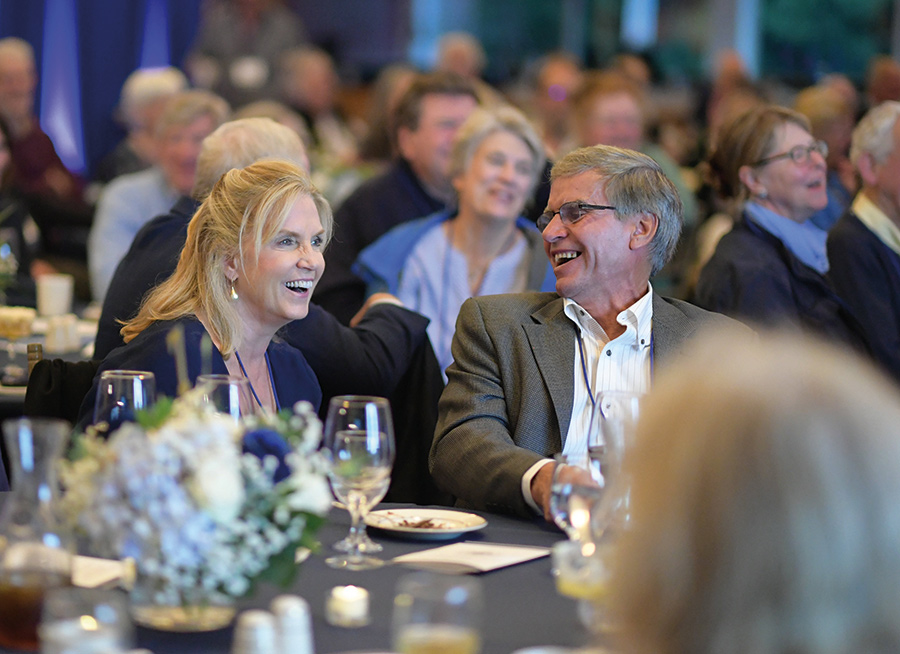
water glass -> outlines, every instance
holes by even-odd
[[[387,490],[394,459],[394,436],[390,406],[385,398],[362,396],[340,396],[331,399],[324,429],[323,449],[330,462],[329,479],[335,498],[346,507],[352,519],[347,554],[327,558],[325,563],[331,567],[355,570],[370,569],[384,565],[384,560],[362,554],[360,547],[360,539],[355,536],[365,516],[371,508],[381,500]]]
[[[483,601],[480,581],[474,577],[423,572],[417,572],[401,577],[397,585],[394,603],[392,627],[393,650],[401,654],[429,654],[435,652],[446,654],[478,654],[481,646],[480,634],[483,611]]]
[[[101,373],[95,404],[93,420],[95,424],[105,421],[109,426],[109,430],[113,431],[125,422],[134,421],[137,411],[150,408],[155,402],[156,397],[155,380],[153,373],[145,371],[121,370],[108,370]]]
[[[577,541],[590,541],[591,515],[602,499],[603,489],[595,484],[575,483],[565,476],[566,468],[576,467],[586,469],[587,462],[585,457],[576,457],[558,453],[554,458],[555,466],[553,472],[551,484],[550,510],[555,524],[566,533],[569,539]]]
[[[127,598],[122,591],[70,587],[56,589],[47,593],[44,603],[39,631],[42,654],[102,654],[124,652],[134,645],[134,628],[128,612]]]
[[[578,616],[584,627],[593,633],[609,632],[615,628],[608,602],[609,584],[612,574],[611,564],[613,549],[609,544],[601,544],[590,542],[562,541],[553,545],[551,552],[552,569],[558,593],[578,601]]]
[[[246,378],[225,374],[204,374],[198,376],[195,385],[202,393],[202,402],[215,412],[230,416],[237,422],[242,415],[253,413],[253,405],[250,392],[250,385]]]

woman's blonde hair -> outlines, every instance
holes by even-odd
[[[900,648],[900,394],[890,381],[864,362],[832,346],[791,335],[762,333],[758,339],[723,332],[698,341],[682,360],[661,373],[642,410],[635,450],[627,465],[632,478],[633,528],[618,541],[613,595],[624,624],[624,634],[637,651],[657,654],[770,653],[801,652],[808,654],[895,652]]]
[[[332,212],[326,200],[312,183],[307,172],[293,162],[266,158],[242,169],[232,169],[220,178],[189,223],[185,245],[174,273],[146,296],[136,317],[124,325],[121,332],[126,344],[155,321],[176,319],[190,315],[202,315],[223,356],[229,357],[240,341],[238,308],[231,299],[231,282],[225,275],[226,262],[236,258],[240,270],[248,264],[248,251],[257,253],[281,229],[298,198],[309,195],[315,204],[328,243],[333,230]]]

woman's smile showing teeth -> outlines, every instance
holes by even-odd
[[[314,284],[313,280],[296,280],[294,281],[286,282],[285,285],[289,290],[303,294],[311,290]]]

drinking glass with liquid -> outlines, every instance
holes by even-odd
[[[0,647],[35,652],[38,648],[38,627],[45,595],[50,589],[71,585],[73,540],[58,518],[55,465],[62,453],[70,431],[70,424],[62,420],[22,418],[3,422],[3,433],[11,465],[11,494],[5,499],[0,516]]]
[[[591,517],[602,498],[603,489],[592,480],[583,477],[579,480],[571,474],[573,467],[587,471],[587,461],[585,457],[576,457],[558,453],[554,458],[554,468],[551,483],[550,508],[554,523],[567,535],[570,540],[585,541],[590,539]]]
[[[401,654],[478,654],[481,648],[480,634],[483,611],[483,600],[480,582],[477,578],[424,572],[417,572],[402,576],[398,582],[394,602],[392,627],[393,649]]]

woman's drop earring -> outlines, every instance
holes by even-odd
[[[234,301],[238,300],[239,298],[234,285],[236,280],[231,280],[231,299]]]

